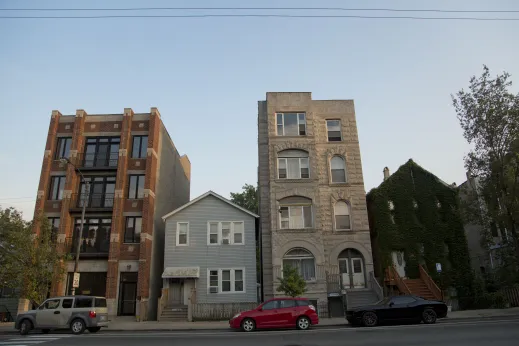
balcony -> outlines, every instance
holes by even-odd
[[[114,202],[115,194],[111,193],[98,193],[84,194],[86,193],[78,194],[71,194],[70,209],[71,212],[81,212],[84,205],[86,205],[86,211],[93,212],[111,212],[113,208]]]
[[[117,170],[119,156],[118,152],[111,152],[109,153],[82,153],[78,154],[77,159],[77,163],[81,169],[86,171],[103,170]]]
[[[110,233],[105,234],[97,233],[96,236],[89,238],[86,237],[81,239],[80,250],[80,258],[104,258],[108,257],[109,253],[110,245]],[[74,259],[75,257],[77,246],[77,237],[71,237],[66,239],[66,250],[67,248]]]

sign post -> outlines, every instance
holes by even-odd
[[[79,287],[80,277],[80,273],[76,272],[75,272],[73,276],[73,279],[72,288],[74,288],[74,289]]]
[[[443,278],[441,274],[442,272],[442,267],[441,263],[436,263],[436,269],[438,273],[440,276],[440,284],[441,296],[441,300],[444,301],[443,284]]]

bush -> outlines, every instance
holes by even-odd
[[[492,293],[486,293],[477,297],[468,297],[459,299],[460,309],[464,310],[485,309],[497,308],[498,309],[506,308],[507,302],[506,298],[503,293],[499,292],[494,292]]]

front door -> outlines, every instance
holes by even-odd
[[[346,259],[339,259],[339,267],[341,275],[341,284],[343,289],[347,289],[350,288],[350,282],[349,267],[348,260]]]
[[[363,260],[360,258],[352,258],[351,260],[352,274],[353,284],[353,288],[365,288],[365,278]]]
[[[119,306],[119,315],[127,316],[131,316],[135,315],[136,310],[137,288],[137,280],[138,272],[127,272],[120,274],[121,279],[120,279]]]
[[[176,280],[170,283],[169,295],[169,301],[170,305],[183,305],[183,282],[179,280]]]

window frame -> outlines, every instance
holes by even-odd
[[[147,157],[147,153],[148,145],[149,135],[133,135],[132,138],[132,147],[131,158],[136,159],[140,159],[145,158]],[[134,156],[136,141],[137,139],[138,143],[138,148],[139,152],[137,156]],[[143,139],[146,138],[146,147],[144,148],[143,145]],[[142,149],[146,149],[144,152],[144,154]]]
[[[140,236],[142,231],[142,216],[126,216],[125,221],[125,226],[123,238],[123,243],[126,244],[139,244],[141,240]],[[131,240],[128,239],[131,238],[126,235],[129,229],[128,224],[131,219],[133,219],[133,227],[130,229],[133,229]],[[140,229],[138,233],[136,231],[137,219],[140,219]]]
[[[181,221],[180,221],[176,223],[176,246],[189,246],[189,222]],[[185,225],[183,224],[187,225],[186,236],[186,242],[185,244],[181,244],[180,241],[180,225]]]
[[[326,119],[327,140],[327,142],[339,142],[343,141],[342,132],[342,123],[340,119]],[[334,122],[332,121],[337,121],[339,124],[339,140],[330,140],[330,135],[329,122]],[[338,132],[336,131],[331,131],[334,132]]]
[[[143,199],[144,197],[145,183],[145,179],[146,175],[144,174],[130,174],[128,180],[128,191],[127,193],[128,199],[136,200],[137,199]],[[132,177],[136,177],[136,181],[135,192],[134,196],[130,196],[131,189],[131,185]],[[139,197],[139,184],[141,177],[143,181],[142,190],[142,197]]]
[[[48,200],[53,201],[61,201],[63,198],[63,192],[65,188],[66,180],[66,175],[55,175],[50,177],[50,185],[49,189]],[[57,195],[55,197],[53,192],[56,180],[59,180],[58,186],[56,192]]]
[[[233,221],[215,221],[211,220],[207,222],[207,246],[230,245],[245,245],[245,220]],[[223,240],[222,233],[222,223],[230,223],[230,229],[229,244],[223,244],[222,241]],[[242,233],[242,242],[238,243],[234,241],[235,228],[235,224],[242,224],[242,231],[237,233]],[[211,233],[211,224],[218,224],[217,235],[217,242],[212,244],[210,239]]]
[[[275,113],[276,123],[276,136],[296,137],[303,136],[307,136],[307,125],[306,112],[277,112]],[[297,128],[298,134],[296,135],[285,135],[285,115],[287,114],[295,114],[297,118]],[[304,124],[304,134],[301,134],[300,126]],[[279,126],[283,127],[282,128],[282,134],[279,133]],[[278,122],[279,118],[278,116],[281,116],[281,124]],[[303,116],[303,120],[301,122],[301,115]]]
[[[310,161],[308,156],[306,157],[278,157],[277,162],[278,165],[277,170],[277,178],[280,179],[286,180],[291,179],[310,179]],[[299,162],[298,167],[299,167],[298,172],[298,177],[296,178],[289,178],[288,165],[288,160],[291,159],[298,159]],[[306,160],[307,162],[308,176],[306,177],[302,177],[302,168],[303,170],[302,160]],[[280,168],[281,164],[280,164],[284,159],[285,165],[286,177],[282,178],[280,175]]]
[[[341,155],[334,155],[330,157],[329,161],[329,165],[330,183],[333,184],[344,184],[348,183],[348,179],[346,165],[346,158]],[[344,172],[344,181],[334,181],[333,176],[333,172],[334,170],[332,166],[332,162],[334,158],[338,158],[341,159],[342,163],[342,169]]]
[[[279,209],[279,228],[280,230],[303,229],[310,229],[314,228],[314,220],[313,203],[309,204],[280,204]],[[293,207],[300,207],[301,209],[301,215],[303,223],[303,227],[304,228],[293,228],[293,225],[291,223],[291,219],[290,208],[292,208]],[[304,209],[306,207],[310,207],[311,221],[311,222],[310,226],[306,227],[304,226],[305,224],[305,218]],[[283,208],[288,208],[288,220],[289,224],[287,228],[282,226],[284,219],[286,219],[281,216],[282,215],[281,210]]]
[[[289,249],[281,258],[282,268],[281,273],[281,277],[283,277],[283,270],[285,266],[284,263],[285,259],[288,260],[296,260],[301,261],[307,259],[312,259],[314,263],[314,275],[316,276],[307,280],[304,276],[304,273],[300,272],[299,273],[300,276],[307,282],[313,282],[317,281],[317,262],[314,254],[309,250],[305,248],[301,247],[296,247]],[[294,250],[303,250],[305,251],[309,254],[305,256],[301,255],[293,256],[286,257],[289,253]],[[303,268],[300,265],[299,269]]]
[[[209,295],[218,294],[246,294],[246,271],[244,267],[235,267],[231,268],[207,268],[207,292]],[[210,277],[211,275],[211,271],[217,271],[218,275],[218,289],[217,293],[211,293],[210,291],[211,287],[217,287],[215,286],[211,286],[211,281]],[[230,271],[230,291],[223,291],[223,271]],[[243,291],[235,291],[236,283],[236,271],[241,271],[242,273]]]
[[[337,231],[350,231],[353,229],[352,224],[352,210],[351,205],[348,201],[344,200],[339,200],[334,203],[333,207],[334,229]],[[338,203],[345,203],[348,210],[349,222],[349,228],[338,228],[337,225],[337,216],[345,216],[347,215],[341,214],[343,215],[337,215],[336,212],[336,207]]]
[[[55,160],[59,160],[63,158],[68,158],[70,157],[70,153],[72,141],[72,137],[58,137],[57,140],[55,152],[54,157]],[[67,150],[67,141],[69,142],[68,151],[68,155],[64,155]],[[65,143],[61,149],[61,144],[63,140]]]

